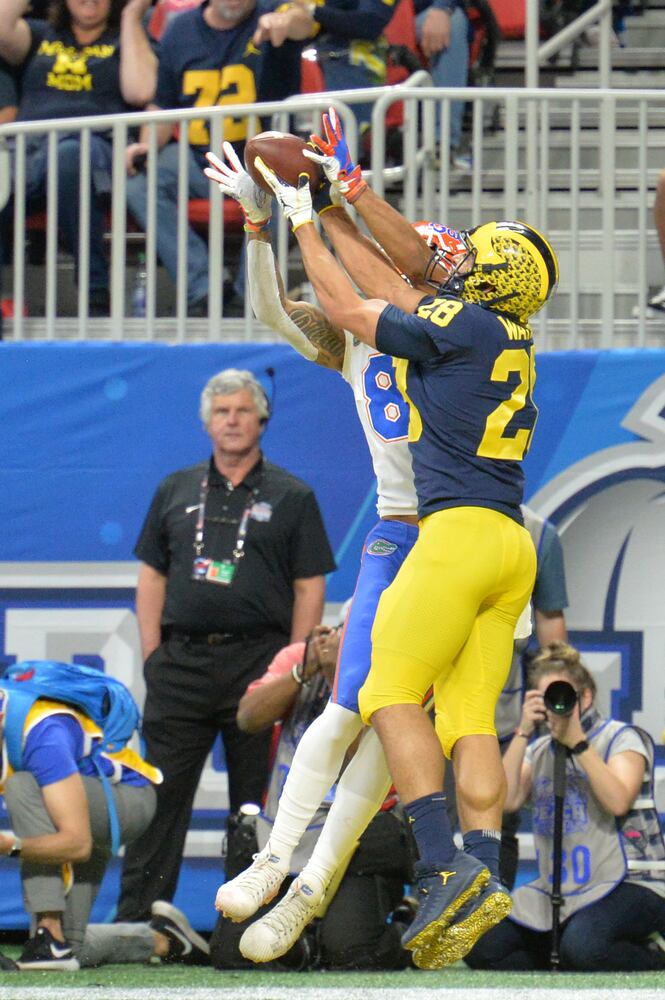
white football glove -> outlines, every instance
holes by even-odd
[[[312,198],[309,183],[309,176],[306,172],[300,173],[297,187],[292,186],[282,179],[263,161],[261,157],[257,155],[254,164],[271,188],[286,218],[290,221],[294,232],[302,225],[312,222],[313,212]]]
[[[259,230],[266,227],[272,212],[270,195],[258,187],[244,168],[231,144],[225,141],[223,145],[223,152],[228,162],[224,162],[211,152],[206,153],[206,158],[211,166],[204,168],[204,174],[217,185],[223,194],[238,201],[245,215],[249,228]]]

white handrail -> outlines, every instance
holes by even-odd
[[[612,0],[601,0],[545,42],[539,46],[539,0],[527,0],[526,9],[526,56],[525,79],[526,87],[537,87],[540,66],[582,35],[588,28],[597,23],[600,25],[599,50],[599,80],[601,88],[609,88],[611,77]]]

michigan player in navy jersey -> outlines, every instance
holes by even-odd
[[[372,635],[372,669],[360,693],[360,713],[379,733],[395,784],[410,816],[419,849],[418,878],[422,905],[404,940],[420,967],[437,968],[460,959],[483,933],[510,912],[510,899],[497,877],[504,781],[494,724],[495,705],[510,665],[514,626],[531,593],[535,572],[535,550],[521,519],[522,475],[519,464],[529,446],[537,414],[531,396],[535,375],[532,337],[527,320],[550,296],[559,278],[555,254],[543,236],[522,222],[487,223],[465,236],[469,252],[436,295],[424,298],[415,288],[391,288],[391,306],[380,290],[388,275],[349,230],[347,243],[335,242],[345,267],[375,299],[362,300],[311,224],[311,198],[304,184],[292,189],[257,161],[294,229],[308,274],[323,308],[331,320],[383,352],[398,359],[398,378],[411,406],[409,436],[422,521],[419,538],[395,580],[381,598]],[[453,759],[465,852],[456,850],[446,818],[441,747]],[[359,176],[344,151],[334,150],[338,168],[344,162],[342,189],[359,202]],[[436,736],[420,704],[429,686],[435,686]],[[412,228],[395,212],[394,241],[407,243]],[[426,271],[436,273],[436,253]]]

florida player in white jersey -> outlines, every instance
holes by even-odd
[[[464,236],[468,254],[464,266],[429,299],[404,285],[385,294],[391,278],[354,238],[335,250],[368,297],[363,300],[315,230],[307,174],[301,173],[297,187],[290,186],[257,157],[255,162],[293,227],[310,280],[326,315],[372,346],[397,358],[401,388],[410,405],[409,437],[421,520],[418,539],[394,581],[381,596],[372,633],[372,667],[358,698],[362,717],[379,732],[394,782],[413,828],[419,854],[416,871],[420,901],[418,915],[401,940],[422,968],[438,968],[462,958],[484,932],[510,912],[510,898],[498,877],[500,825],[505,786],[494,723],[496,701],[509,667],[514,627],[533,587],[536,554],[521,515],[523,479],[520,463],[530,443],[537,412],[531,396],[536,370],[529,318],[548,300],[559,278],[556,257],[546,238],[525,223],[507,221],[481,225]],[[333,112],[324,118],[326,139],[313,138],[329,180],[337,182],[350,202],[364,201],[367,187],[353,161]],[[454,765],[465,851],[456,850],[442,797],[443,749]],[[398,265],[416,239],[404,219],[396,213],[392,244],[382,243]],[[436,735],[422,707],[422,697],[435,685]]]
[[[252,305],[258,319],[282,335],[303,357],[341,373],[353,390],[359,418],[369,447],[377,482],[379,520],[366,539],[356,588],[345,626],[331,700],[322,714],[312,723],[300,741],[280,800],[278,812],[268,844],[246,872],[220,887],[215,906],[230,918],[243,921],[274,896],[288,873],[291,856],[312,817],[339,774],[348,747],[364,727],[358,711],[358,692],[368,674],[371,652],[371,630],[379,597],[396,575],[417,537],[417,503],[408,443],[408,407],[397,386],[393,360],[330,323],[317,306],[286,299],[276,267],[266,227],[270,217],[270,203],[249,178],[228,142],[224,144],[228,166],[210,153],[207,175],[241,203],[247,217],[249,282]],[[331,879],[381,805],[391,781],[376,733],[368,731],[337,785],[334,801],[312,857],[285,897],[273,910],[246,931],[239,945],[243,954],[256,962],[268,961],[286,952],[315,914]],[[319,216],[326,225],[326,205],[318,204]],[[403,279],[391,268],[392,281],[403,285]],[[380,253],[373,243],[366,241],[370,254]],[[432,236],[424,223],[423,236]]]

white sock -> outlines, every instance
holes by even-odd
[[[370,728],[364,735],[354,756],[337,784],[334,800],[312,855],[300,876],[306,878],[314,874],[328,884],[336,870],[353,849],[357,841],[376,814],[384,800],[390,786],[391,780],[382,746],[376,732]]]
[[[329,702],[321,715],[311,723],[298,744],[279,802],[278,810],[269,840],[270,851],[279,858],[280,867],[289,868],[292,855],[308,825],[338,776],[348,747],[362,729],[362,723],[358,714]]]

